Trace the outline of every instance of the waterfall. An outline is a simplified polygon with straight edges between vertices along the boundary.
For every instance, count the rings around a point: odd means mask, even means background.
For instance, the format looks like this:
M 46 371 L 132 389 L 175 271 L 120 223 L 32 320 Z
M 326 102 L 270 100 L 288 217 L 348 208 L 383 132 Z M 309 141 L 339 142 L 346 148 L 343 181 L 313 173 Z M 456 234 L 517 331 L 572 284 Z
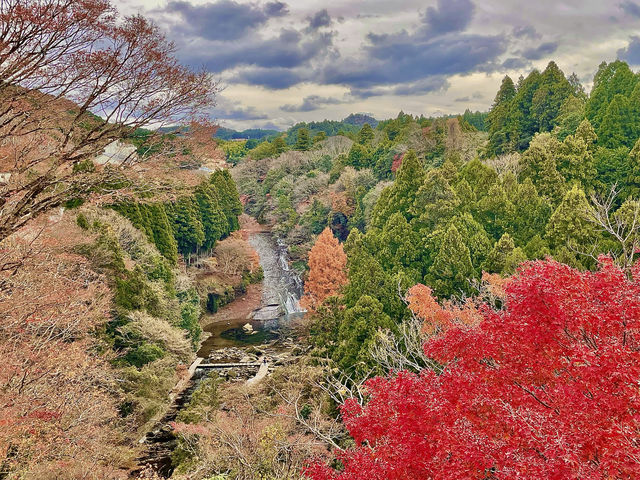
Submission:
M 264 272 L 263 291 L 263 305 L 279 305 L 282 311 L 286 315 L 305 312 L 300 306 L 299 301 L 303 293 L 303 283 L 299 274 L 294 270 L 290 268 L 287 247 L 281 240 L 275 240 L 269 233 L 258 233 L 250 236 L 249 241 L 259 254 L 260 262 Z

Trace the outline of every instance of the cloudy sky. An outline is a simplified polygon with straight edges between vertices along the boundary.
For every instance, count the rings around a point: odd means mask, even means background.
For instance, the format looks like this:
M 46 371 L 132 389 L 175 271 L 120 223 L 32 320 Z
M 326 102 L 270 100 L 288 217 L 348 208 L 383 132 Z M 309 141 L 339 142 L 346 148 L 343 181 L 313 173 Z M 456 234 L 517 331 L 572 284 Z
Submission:
M 123 13 L 140 13 L 153 19 L 177 45 L 179 57 L 186 64 L 207 69 L 225 87 L 212 114 L 222 125 L 239 129 L 252 127 L 285 128 L 299 121 L 340 119 L 353 112 L 367 112 L 381 119 L 394 116 L 401 110 L 410 113 L 430 115 L 488 109 L 503 76 L 509 73 L 514 79 L 534 68 L 543 69 L 549 60 L 555 60 L 567 75 L 575 71 L 588 87 L 599 62 L 622 58 L 640 70 L 640 0 L 334 0 L 327 2 L 299 0 L 114 0 Z

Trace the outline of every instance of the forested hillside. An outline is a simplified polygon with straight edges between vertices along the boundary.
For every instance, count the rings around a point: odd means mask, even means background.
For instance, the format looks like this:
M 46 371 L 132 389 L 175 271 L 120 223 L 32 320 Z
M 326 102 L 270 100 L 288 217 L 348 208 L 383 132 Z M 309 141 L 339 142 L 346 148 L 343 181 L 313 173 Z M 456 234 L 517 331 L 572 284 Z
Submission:
M 178 391 L 188 385 L 187 370 L 201 339 L 200 318 L 207 305 L 207 286 L 198 283 L 189 265 L 195 260 L 215 256 L 238 228 L 242 208 L 234 181 L 225 169 L 224 153 L 211 141 L 215 126 L 193 122 L 185 132 L 175 128 L 166 134 L 151 128 L 164 123 L 188 123 L 212 102 L 218 87 L 205 75 L 196 74 L 178 64 L 170 44 L 155 27 L 141 16 L 118 18 L 108 2 L 2 2 L 0 93 L 3 106 L 0 125 L 0 240 L 0 354 L 3 364 L 0 375 L 0 478 L 129 479 L 145 446 L 139 442 L 167 411 Z M 242 277 L 225 288 L 245 288 Z
M 425 412 L 429 421 L 411 417 L 400 392 L 416 388 L 416 395 L 432 395 L 434 384 L 455 390 L 470 379 L 466 375 L 488 375 L 463 365 L 456 378 L 435 377 L 452 358 L 475 358 L 463 349 L 487 344 L 483 334 L 500 341 L 496 314 L 515 328 L 523 328 L 524 303 L 532 300 L 539 281 L 555 283 L 562 274 L 568 276 L 552 307 L 564 312 L 571 283 L 590 282 L 629 271 L 636 259 L 639 236 L 638 176 L 634 173 L 640 164 L 640 116 L 636 115 L 640 78 L 624 61 L 600 65 L 589 95 L 574 76 L 567 77 L 552 61 L 542 73 L 535 70 L 516 82 L 505 76 L 488 115 L 474 114 L 438 119 L 417 118 L 400 112 L 397 118 L 362 127 L 356 135 L 322 138 L 312 142 L 302 130 L 290 151 L 274 143 L 271 156 L 248 156 L 233 169 L 247 212 L 270 225 L 286 242 L 301 271 L 307 268 L 306 303 L 311 310 L 310 340 L 317 356 L 329 358 L 349 378 L 344 387 L 358 390 L 362 380 L 394 370 L 422 372 L 419 376 L 404 375 L 368 382 L 369 403 L 352 399 L 341 411 L 359 448 L 343 456 L 347 470 L 336 478 L 371 478 L 372 470 L 385 479 L 391 470 L 404 472 L 400 478 L 432 478 L 446 463 L 414 464 L 410 453 L 405 460 L 393 447 L 397 428 L 426 432 L 439 414 L 451 415 L 451 410 Z M 455 478 L 469 477 L 466 458 L 470 444 L 453 446 L 433 437 L 430 447 L 409 436 L 401 448 L 460 450 L 462 457 Z M 512 333 L 526 342 L 489 355 L 527 356 L 532 331 Z M 506 460 L 490 456 L 487 449 L 478 450 L 478 465 L 512 471 Z M 548 473 L 556 460 L 571 470 L 556 452 L 553 460 L 536 466 L 536 460 L 520 457 L 525 469 Z M 549 391 L 541 405 L 572 415 L 579 407 L 559 404 L 563 400 Z M 373 432 L 374 426 L 389 409 L 403 414 Z M 587 314 L 575 314 L 575 329 L 591 329 Z M 335 478 L 318 466 L 308 471 L 313 478 Z M 620 362 L 631 361 L 633 347 L 621 345 Z M 595 348 L 588 338 L 581 342 L 568 331 L 564 334 L 585 348 Z M 497 313 L 484 312 L 481 303 L 486 301 Z M 550 362 L 564 354 L 549 351 Z M 608 254 L 617 267 L 598 257 Z M 553 263 L 526 264 L 543 258 Z M 515 386 L 524 378 L 513 372 Z M 326 243 L 332 233 L 339 243 Z M 477 433 L 493 438 L 494 431 Z M 633 447 L 621 440 L 625 452 Z M 346 277 L 329 273 L 344 270 Z M 397 390 L 399 398 L 385 396 Z M 615 464 L 613 453 L 606 460 Z
M 337 18 L 327 8 L 308 16 L 282 2 L 174 2 L 144 11 L 175 36 L 170 38 L 142 15 L 122 16 L 108 0 L 9 0 L 0 2 L 0 436 L 0 480 L 159 479 L 197 480 L 640 479 L 640 400 L 640 72 L 634 72 L 635 36 L 614 62 L 603 62 L 587 85 L 552 62 L 539 71 L 559 46 L 549 41 L 532 50 L 521 46 L 544 36 L 531 26 L 515 26 L 503 37 L 464 33 L 476 10 L 473 1 L 437 1 L 412 15 L 421 25 L 393 33 L 369 31 L 359 58 L 343 58 L 341 26 L 381 16 L 345 12 Z M 239 95 L 262 99 L 273 118 L 250 104 L 219 97 L 223 89 L 213 78 L 240 81 Z M 494 102 L 475 86 L 517 66 L 529 70 L 496 83 Z M 298 103 L 275 104 L 279 94 L 300 95 L 315 85 L 335 96 L 310 95 Z M 634 2 L 623 2 L 626 18 L 611 17 L 622 30 L 640 10 Z M 203 71 L 189 69 L 202 49 L 210 56 Z M 412 108 L 386 119 L 390 100 Z M 237 130 L 212 124 L 217 109 Z M 376 114 L 348 113 L 380 104 Z M 478 60 L 470 71 L 460 66 Z

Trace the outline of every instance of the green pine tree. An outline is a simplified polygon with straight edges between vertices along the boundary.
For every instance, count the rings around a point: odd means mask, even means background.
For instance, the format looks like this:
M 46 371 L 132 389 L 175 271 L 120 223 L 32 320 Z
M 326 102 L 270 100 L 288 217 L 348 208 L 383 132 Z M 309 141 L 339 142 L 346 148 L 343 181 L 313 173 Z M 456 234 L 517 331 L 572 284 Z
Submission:
M 487 257 L 483 265 L 483 270 L 484 270 L 490 273 L 503 273 L 507 264 L 507 258 L 511 255 L 515 248 L 514 240 L 506 232 L 494 245 L 494 247 Z
M 438 252 L 429 271 L 428 278 L 425 279 L 432 287 L 435 294 L 439 297 L 448 297 L 462 293 L 470 293 L 470 286 L 469 279 L 473 277 L 474 271 L 469 250 L 455 226 L 450 225 L 442 238 L 442 242 Z
M 572 250 L 576 250 L 586 252 L 590 251 L 596 238 L 593 225 L 589 222 L 587 214 L 589 206 L 584 191 L 575 184 L 572 189 L 567 192 L 562 201 L 552 215 L 546 227 L 546 232 L 545 237 L 553 252 L 557 252 L 559 248 L 568 247 Z
M 373 211 L 371 225 L 381 229 L 393 213 L 400 212 L 409 220 L 411 219 L 410 208 L 413 204 L 417 193 L 423 182 L 425 177 L 425 173 L 421 163 L 413 151 L 409 151 L 404 157 L 401 166 L 397 172 L 396 178 L 392 186 L 385 189 L 381 195 Z
M 358 134 L 357 142 L 362 145 L 367 145 L 371 143 L 374 137 L 374 133 L 371 127 L 368 123 L 365 123 L 361 129 Z
M 307 151 L 310 149 L 311 145 L 309 130 L 305 128 L 300 128 L 297 133 L 297 140 L 294 149 L 300 151 Z
M 360 377 L 367 374 L 375 365 L 371 357 L 370 352 L 378 329 L 385 329 L 394 330 L 395 326 L 388 315 L 383 310 L 383 306 L 377 299 L 370 296 L 365 295 L 358 299 L 354 306 L 345 311 L 338 333 L 338 346 L 333 357 L 340 367 L 346 371 L 355 371 L 356 376 Z

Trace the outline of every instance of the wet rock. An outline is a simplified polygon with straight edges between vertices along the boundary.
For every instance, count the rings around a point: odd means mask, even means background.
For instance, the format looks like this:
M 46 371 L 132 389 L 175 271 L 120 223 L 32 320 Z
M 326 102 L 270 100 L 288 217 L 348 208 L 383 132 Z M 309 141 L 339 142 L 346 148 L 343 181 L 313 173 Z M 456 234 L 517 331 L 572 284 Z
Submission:
M 255 320 L 264 321 L 272 320 L 277 319 L 284 314 L 280 305 L 269 305 L 259 309 L 255 311 L 251 314 L 251 318 Z
M 242 328 L 245 333 L 247 334 L 251 334 L 255 331 L 250 323 L 246 323 Z

